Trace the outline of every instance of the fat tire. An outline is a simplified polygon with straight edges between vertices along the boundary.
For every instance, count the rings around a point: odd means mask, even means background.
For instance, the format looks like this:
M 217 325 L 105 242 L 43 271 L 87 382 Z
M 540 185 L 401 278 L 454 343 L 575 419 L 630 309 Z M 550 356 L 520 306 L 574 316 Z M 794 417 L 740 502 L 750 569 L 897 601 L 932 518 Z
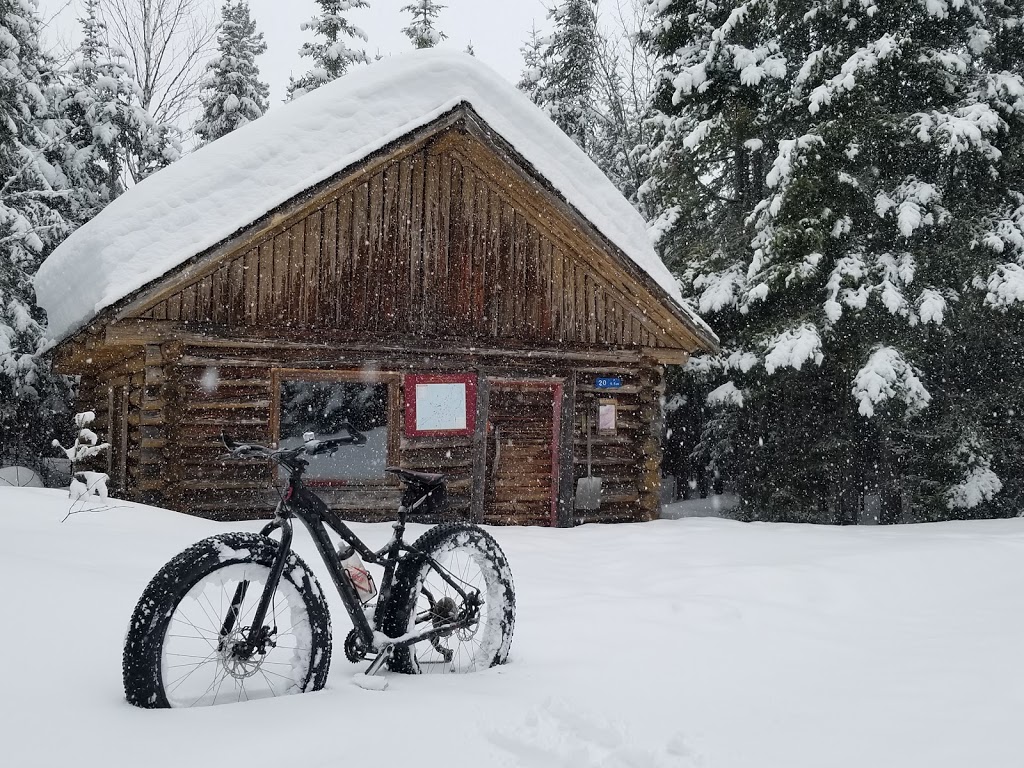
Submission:
M 250 533 L 227 533 L 204 539 L 175 556 L 150 581 L 134 609 L 125 642 L 122 661 L 125 696 L 129 703 L 142 708 L 166 708 L 170 706 L 162 685 L 161 658 L 165 633 L 175 609 L 183 597 L 199 582 L 220 568 L 241 563 L 251 563 L 271 567 L 279 549 L 279 543 L 269 537 Z M 311 632 L 310 663 L 306 678 L 299 687 L 301 692 L 322 689 L 326 682 L 331 658 L 332 638 L 329 612 L 318 581 L 303 560 L 292 551 L 288 558 L 282 577 L 290 582 L 300 593 L 308 616 Z
M 483 667 L 490 667 L 505 663 L 511 646 L 515 620 L 515 598 L 513 581 L 506 557 L 495 539 L 480 527 L 469 523 L 455 522 L 434 526 L 415 541 L 409 554 L 398 566 L 388 608 L 385 614 L 383 630 L 388 637 L 399 637 L 407 633 L 411 614 L 415 610 L 421 574 L 429 567 L 425 558 L 452 544 L 462 547 L 473 546 L 488 560 L 501 587 L 500 631 L 502 635 L 500 644 L 493 656 Z M 412 646 L 396 647 L 388 662 L 389 670 L 405 674 L 416 674 L 420 671 L 414 659 Z

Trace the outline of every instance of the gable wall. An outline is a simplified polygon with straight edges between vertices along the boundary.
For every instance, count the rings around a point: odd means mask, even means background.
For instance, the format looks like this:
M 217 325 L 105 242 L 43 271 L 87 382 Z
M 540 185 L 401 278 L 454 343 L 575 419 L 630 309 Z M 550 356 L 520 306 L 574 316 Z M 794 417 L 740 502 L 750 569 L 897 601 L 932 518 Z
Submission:
M 511 339 L 531 344 L 596 344 L 654 347 L 693 347 L 688 339 L 681 339 L 666 311 L 605 254 L 594 247 L 564 216 L 513 173 L 479 141 L 453 131 L 418 151 L 396 158 L 339 190 L 326 193 L 282 225 L 211 266 L 204 275 L 160 298 L 135 316 L 217 326 L 227 329 L 326 329 L 352 337 L 412 335 L 422 338 Z

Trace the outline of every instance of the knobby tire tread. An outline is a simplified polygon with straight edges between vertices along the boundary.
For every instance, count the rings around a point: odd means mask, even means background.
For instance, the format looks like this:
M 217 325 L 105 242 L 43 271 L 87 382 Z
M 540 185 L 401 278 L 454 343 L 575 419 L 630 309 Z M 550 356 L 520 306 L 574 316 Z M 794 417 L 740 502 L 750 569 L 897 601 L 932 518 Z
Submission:
M 165 708 L 169 706 L 161 681 L 161 659 L 164 637 L 172 615 L 179 602 L 199 581 L 222 567 L 247 562 L 270 567 L 279 549 L 278 542 L 266 536 L 248 533 L 226 533 L 204 539 L 175 556 L 152 578 L 135 607 L 126 637 L 122 661 L 125 696 L 129 703 L 142 708 Z M 302 691 L 319 690 L 325 685 L 330 665 L 332 640 L 329 612 L 317 579 L 302 559 L 291 551 L 282 578 L 289 580 L 301 594 L 308 615 L 311 631 L 310 668 Z M 225 556 L 225 552 L 235 552 L 239 557 Z
M 411 613 L 415 610 L 420 572 L 428 566 L 424 557 L 419 557 L 414 553 L 433 554 L 448 541 L 464 533 L 468 535 L 472 543 L 492 561 L 504 589 L 504 608 L 501 617 L 503 640 L 499 649 L 486 666 L 490 667 L 505 663 L 510 647 L 515 620 L 515 601 L 514 588 L 506 557 L 494 538 L 477 525 L 464 522 L 453 522 L 435 525 L 418 538 L 411 547 L 413 553 L 400 563 L 397 569 L 389 607 L 383 620 L 383 632 L 390 637 L 397 637 L 406 634 Z M 391 671 L 407 674 L 418 674 L 413 657 L 413 646 L 395 648 L 387 666 Z

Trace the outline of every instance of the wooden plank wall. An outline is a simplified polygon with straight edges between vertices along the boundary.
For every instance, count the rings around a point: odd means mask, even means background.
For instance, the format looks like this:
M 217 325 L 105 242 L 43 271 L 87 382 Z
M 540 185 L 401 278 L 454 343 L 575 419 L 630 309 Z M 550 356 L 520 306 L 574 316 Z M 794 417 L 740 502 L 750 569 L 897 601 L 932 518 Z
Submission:
M 540 204 L 538 193 L 518 188 L 511 175 L 503 176 L 499 161 L 466 137 L 396 159 L 341 191 L 309 201 L 309 209 L 210 268 L 206 274 L 147 308 L 142 317 L 207 325 L 229 330 L 255 327 L 324 328 L 354 336 L 482 339 L 512 338 L 525 343 L 665 347 L 664 330 L 657 320 L 660 304 L 618 270 L 609 268 L 609 257 L 595 250 L 553 207 Z

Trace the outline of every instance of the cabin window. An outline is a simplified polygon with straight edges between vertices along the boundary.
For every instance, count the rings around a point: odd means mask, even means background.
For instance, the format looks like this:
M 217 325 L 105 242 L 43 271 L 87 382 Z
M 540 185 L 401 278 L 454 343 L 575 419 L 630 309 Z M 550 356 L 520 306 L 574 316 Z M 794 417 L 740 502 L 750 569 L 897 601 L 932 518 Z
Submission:
M 396 410 L 397 382 L 387 375 L 355 373 L 282 371 L 276 376 L 277 390 L 277 442 L 280 447 L 300 446 L 305 432 L 314 432 L 318 437 L 344 433 L 342 426 L 346 421 L 368 438 L 364 445 L 343 446 L 333 456 L 325 455 L 310 458 L 305 477 L 310 483 L 351 484 L 382 482 L 386 480 L 385 468 L 391 464 L 394 456 L 391 421 Z
M 476 376 L 472 374 L 438 374 L 424 375 L 419 374 L 405 376 L 406 409 L 405 416 L 405 432 L 408 437 L 423 437 L 473 434 L 475 427 L 476 403 Z

